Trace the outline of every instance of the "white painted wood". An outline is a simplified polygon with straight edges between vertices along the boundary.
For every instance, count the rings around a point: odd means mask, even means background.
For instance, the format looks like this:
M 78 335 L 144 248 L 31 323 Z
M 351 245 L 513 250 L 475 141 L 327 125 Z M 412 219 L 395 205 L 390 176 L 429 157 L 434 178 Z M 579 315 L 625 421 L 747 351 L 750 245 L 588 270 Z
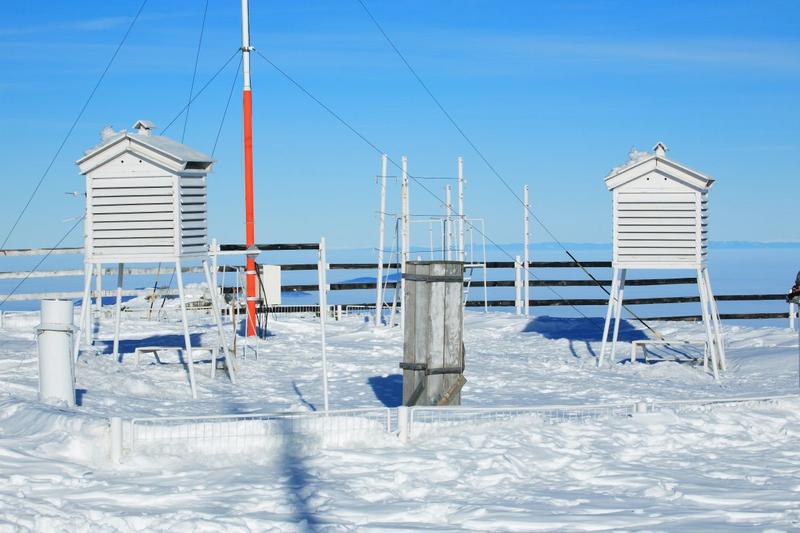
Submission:
M 702 316 L 706 331 L 706 343 L 716 379 L 720 368 L 724 367 L 724 349 L 719 315 L 711 289 L 706 267 L 708 252 L 708 226 L 709 222 L 708 193 L 715 180 L 666 158 L 666 147 L 660 142 L 652 155 L 614 169 L 604 180 L 613 197 L 613 272 L 620 272 L 618 287 L 616 273 L 613 281 L 599 363 L 603 362 L 610 320 L 615 320 L 611 354 L 613 360 L 624 292 L 625 270 L 630 269 L 691 269 L 697 272 Z
M 85 247 L 87 260 L 93 262 L 95 256 L 102 256 L 105 262 L 120 262 L 118 255 L 155 257 L 158 261 L 171 262 L 176 256 L 199 254 L 207 250 L 206 210 L 207 200 L 206 176 L 213 163 L 210 157 L 165 137 L 153 136 L 144 128 L 137 133 L 120 132 L 88 151 L 78 164 L 87 181 L 87 226 Z
M 197 393 L 195 379 L 194 364 L 191 340 L 188 325 L 188 319 L 186 310 L 184 285 L 180 260 L 176 260 L 176 279 L 179 293 L 180 307 L 184 336 L 185 345 L 188 365 L 190 386 L 193 399 L 197 399 Z
M 116 291 L 115 310 L 114 337 L 113 340 L 113 359 L 118 361 L 119 353 L 119 339 L 120 329 L 121 307 L 122 292 L 123 286 L 124 266 L 123 262 L 118 264 L 117 287 Z

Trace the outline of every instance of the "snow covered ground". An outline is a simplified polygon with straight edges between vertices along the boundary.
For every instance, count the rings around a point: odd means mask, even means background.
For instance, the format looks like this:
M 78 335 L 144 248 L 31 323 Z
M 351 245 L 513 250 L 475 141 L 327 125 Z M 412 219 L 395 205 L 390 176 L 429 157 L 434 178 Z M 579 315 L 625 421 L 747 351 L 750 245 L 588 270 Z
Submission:
M 421 433 L 406 444 L 383 434 L 328 449 L 288 440 L 284 446 L 228 455 L 206 455 L 194 449 L 183 456 L 151 454 L 130 457 L 114 468 L 108 458 L 106 417 L 319 410 L 322 405 L 319 325 L 311 319 L 283 318 L 269 322 L 273 336 L 259 344 L 260 359 L 245 361 L 235 387 L 222 372 L 211 382 L 208 364 L 198 365 L 199 400 L 192 401 L 182 365 L 152 365 L 147 357 L 138 368 L 129 353 L 119 363 L 107 353 L 81 356 L 76 372 L 81 406 L 68 412 L 37 403 L 37 362 L 32 330 L 39 318 L 34 314 L 8 317 L 0 341 L 0 530 L 139 531 L 387 530 L 590 531 L 612 530 L 685 531 L 786 531 L 800 528 L 800 400 L 703 407 L 677 413 L 668 410 L 642 415 L 550 424 L 532 415 L 504 422 L 476 423 Z M 717 382 L 689 363 L 618 364 L 596 369 L 601 321 L 540 317 L 530 320 L 510 315 L 468 313 L 466 318 L 467 382 L 462 397 L 469 406 L 523 406 L 792 394 L 798 391 L 797 335 L 785 329 L 726 326 L 730 370 Z M 363 318 L 349 317 L 328 327 L 331 408 L 398 406 L 401 399 L 401 337 L 397 328 L 374 330 Z M 129 318 L 123 324 L 123 351 L 138 345 L 182 343 L 179 322 L 150 322 Z M 667 336 L 702 337 L 699 325 L 664 323 L 655 326 Z M 208 317 L 195 317 L 195 343 L 215 337 Z M 631 325 L 624 329 L 617 359 L 628 358 L 630 340 L 645 336 Z M 103 321 L 99 338 L 108 341 L 112 322 Z

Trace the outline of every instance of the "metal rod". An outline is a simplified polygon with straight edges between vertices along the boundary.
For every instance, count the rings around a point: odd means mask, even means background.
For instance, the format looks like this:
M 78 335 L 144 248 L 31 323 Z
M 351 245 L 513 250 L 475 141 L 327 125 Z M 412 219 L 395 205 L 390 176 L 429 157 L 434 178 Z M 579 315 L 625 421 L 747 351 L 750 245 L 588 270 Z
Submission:
M 375 326 L 379 327 L 381 324 L 383 301 L 383 295 L 382 291 L 383 283 L 383 269 L 385 238 L 385 222 L 386 200 L 386 189 L 388 169 L 388 158 L 387 154 L 382 154 L 381 159 L 381 181 L 380 196 L 379 229 L 378 260 L 376 282 L 376 301 Z
M 465 258 L 464 239 L 464 188 L 463 165 L 463 157 L 459 157 L 458 160 L 458 260 L 464 262 Z

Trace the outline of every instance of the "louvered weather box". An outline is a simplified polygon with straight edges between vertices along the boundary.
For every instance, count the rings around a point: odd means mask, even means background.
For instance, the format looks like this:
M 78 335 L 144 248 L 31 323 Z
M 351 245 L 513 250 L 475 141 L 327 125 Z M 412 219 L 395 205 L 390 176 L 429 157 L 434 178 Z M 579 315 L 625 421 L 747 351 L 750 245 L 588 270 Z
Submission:
M 612 286 L 599 362 L 604 360 L 609 326 L 613 314 L 615 324 L 610 354 L 613 361 L 619 327 L 626 274 L 628 269 L 690 269 L 696 271 L 706 338 L 702 341 L 706 347 L 706 353 L 711 359 L 716 377 L 718 368 L 725 369 L 725 356 L 718 311 L 711 288 L 707 266 L 708 246 L 708 201 L 709 191 L 715 180 L 666 157 L 667 147 L 662 143 L 657 143 L 652 153 L 631 150 L 627 163 L 612 170 L 604 180 L 613 197 L 613 260 Z M 660 338 L 655 342 L 666 343 L 666 339 Z
M 208 253 L 206 176 L 214 163 L 211 158 L 167 137 L 150 135 L 152 124 L 146 121 L 138 121 L 134 126 L 138 133 L 118 132 L 106 132 L 104 142 L 89 150 L 77 163 L 81 173 L 86 176 L 87 205 L 86 218 L 86 259 L 92 263 L 174 261 L 176 257 L 203 257 Z
M 115 359 L 119 348 L 119 327 L 124 263 L 173 263 L 178 288 L 192 395 L 196 397 L 192 351 L 187 318 L 182 268 L 186 261 L 201 261 L 208 287 L 213 285 L 208 264 L 207 207 L 206 177 L 213 164 L 212 158 L 167 137 L 152 135 L 153 123 L 141 119 L 134 124 L 135 133 L 117 132 L 108 127 L 101 134 L 102 142 L 87 151 L 77 163 L 81 174 L 86 175 L 85 266 L 84 292 L 80 325 L 91 323 L 90 288 L 94 267 L 110 263 L 118 264 L 115 326 L 113 350 Z M 228 371 L 234 381 L 235 358 L 230 358 L 222 326 L 216 291 L 211 289 L 210 295 L 218 329 L 218 344 L 212 349 L 223 351 Z M 75 348 L 78 354 L 81 337 L 79 332 Z M 87 326 L 87 338 L 92 328 Z
M 605 180 L 607 187 L 613 193 L 614 265 L 618 268 L 699 268 L 706 262 L 708 230 L 708 192 L 714 180 L 665 157 L 666 148 L 659 142 L 653 154 L 638 153 L 639 161 L 634 154 L 629 164 L 614 170 Z

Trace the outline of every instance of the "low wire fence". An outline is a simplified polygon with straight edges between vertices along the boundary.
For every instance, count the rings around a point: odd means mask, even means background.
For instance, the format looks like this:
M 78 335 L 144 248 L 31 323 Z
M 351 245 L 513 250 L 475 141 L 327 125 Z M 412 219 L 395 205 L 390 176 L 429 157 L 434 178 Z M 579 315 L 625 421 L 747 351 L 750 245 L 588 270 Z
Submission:
M 116 462 L 133 455 L 237 454 L 274 449 L 290 449 L 294 452 L 319 448 L 336 448 L 357 445 L 375 446 L 397 439 L 404 441 L 437 433 L 443 429 L 471 427 L 485 423 L 502 423 L 529 418 L 549 424 L 580 423 L 615 417 L 627 417 L 666 410 L 684 413 L 727 405 L 755 404 L 800 399 L 798 395 L 732 398 L 712 398 L 672 401 L 632 402 L 586 405 L 553 405 L 526 407 L 411 407 L 334 410 L 326 412 L 295 412 L 173 417 L 142 417 L 124 421 L 119 418 L 111 418 L 110 444 L 112 461 Z

